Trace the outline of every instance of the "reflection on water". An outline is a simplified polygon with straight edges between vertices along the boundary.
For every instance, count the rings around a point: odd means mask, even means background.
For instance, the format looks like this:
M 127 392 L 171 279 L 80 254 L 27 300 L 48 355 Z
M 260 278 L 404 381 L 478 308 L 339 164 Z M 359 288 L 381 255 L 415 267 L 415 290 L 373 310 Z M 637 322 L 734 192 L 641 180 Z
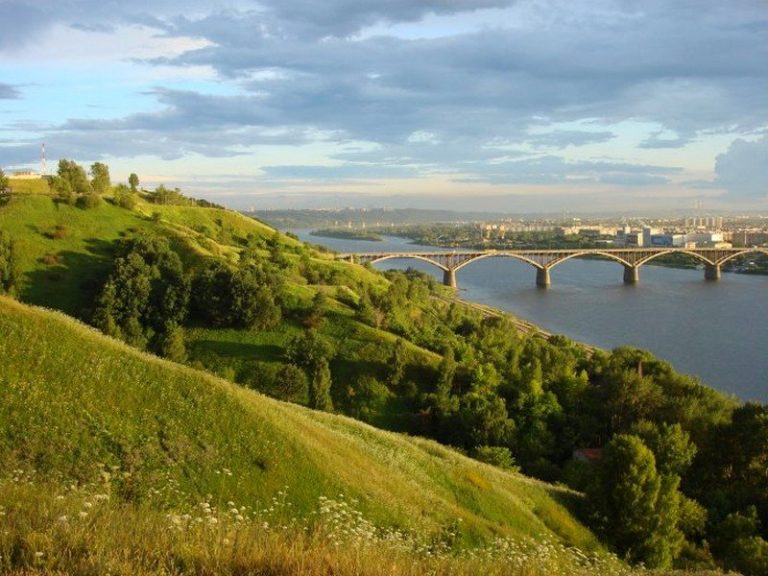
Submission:
M 489 258 L 467 265 L 456 274 L 462 298 L 507 310 L 552 332 L 564 334 L 574 339 L 605 348 L 628 345 L 644 348 L 669 361 L 679 371 L 698 375 L 705 383 L 746 400 L 768 401 L 768 355 L 765 350 L 768 339 L 768 277 L 725 274 L 719 282 L 705 282 L 703 270 L 686 270 L 647 265 L 640 268 L 640 284 L 624 285 L 622 281 L 623 268 L 615 263 L 597 260 L 569 260 L 551 270 L 552 285 L 548 290 L 535 287 L 535 271 L 530 265 L 508 258 Z M 359 252 L 437 250 L 433 247 L 410 245 L 403 239 L 388 237 L 382 242 L 354 241 L 313 237 L 306 231 L 298 231 L 300 238 L 340 251 Z M 411 267 L 431 273 L 442 281 L 442 272 L 429 264 L 414 260 L 389 260 L 376 266 L 383 269 Z

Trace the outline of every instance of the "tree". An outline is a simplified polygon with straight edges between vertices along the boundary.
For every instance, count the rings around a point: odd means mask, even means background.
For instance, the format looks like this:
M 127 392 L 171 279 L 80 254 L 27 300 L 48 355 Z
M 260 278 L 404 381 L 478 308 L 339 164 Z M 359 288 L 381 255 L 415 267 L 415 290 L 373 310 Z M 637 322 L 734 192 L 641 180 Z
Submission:
M 390 388 L 394 388 L 400 385 L 405 374 L 406 364 L 406 351 L 405 344 L 403 339 L 398 338 L 395 344 L 391 355 L 387 364 L 389 368 L 389 372 L 386 383 Z
M 63 159 L 59 161 L 57 174 L 59 179 L 56 183 L 75 194 L 87 194 L 92 192 L 91 184 L 89 182 L 84 169 L 73 161 Z
M 596 507 L 600 517 L 599 524 L 605 536 L 619 552 L 632 562 L 643 562 L 650 567 L 669 567 L 680 551 L 684 538 L 678 527 L 679 509 L 678 477 L 674 475 L 658 475 L 653 453 L 638 436 L 621 434 L 614 437 L 605 448 L 595 484 L 590 488 L 590 499 Z
M 274 381 L 272 388 L 272 394 L 279 399 L 293 402 L 304 401 L 307 395 L 308 386 L 306 374 L 301 368 L 293 364 L 288 364 L 281 367 Z
M 131 192 L 137 192 L 139 184 L 139 178 L 135 173 L 131 173 L 128 179 L 128 183 L 130 187 Z
M 177 254 L 171 250 L 168 240 L 164 238 L 137 237 L 125 243 L 122 248 L 122 254 L 116 259 L 114 267 L 98 298 L 93 321 L 96 326 L 106 333 L 122 339 L 138 347 L 144 347 L 149 342 L 154 351 L 180 359 L 183 355 L 183 336 L 179 327 L 186 317 L 190 293 L 190 284 Z
M 163 357 L 176 362 L 184 362 L 187 357 L 183 330 L 179 325 L 174 322 L 168 322 L 157 338 L 157 352 Z
M 4 231 L 0 230 L 0 293 L 4 293 L 13 294 L 18 278 L 18 273 L 16 257 L 13 243 L 10 238 Z
M 678 423 L 671 424 L 662 423 L 658 425 L 647 421 L 642 421 L 633 427 L 632 432 L 641 438 L 654 454 L 658 472 L 665 474 L 675 474 L 682 476 L 692 462 L 697 452 L 697 447 L 690 439 L 689 435 Z
M 117 205 L 128 210 L 132 210 L 136 205 L 137 201 L 136 194 L 124 184 L 121 183 L 116 186 L 114 193 L 115 201 Z
M 267 283 L 267 275 L 261 268 L 252 263 L 236 269 L 219 260 L 212 262 L 195 277 L 193 306 L 197 316 L 215 326 L 224 326 L 265 329 L 270 329 L 279 323 L 283 312 L 277 302 L 271 287 Z
M 99 162 L 97 162 L 91 165 L 90 171 L 92 179 L 91 184 L 94 193 L 100 195 L 106 194 L 111 189 L 111 181 L 108 166 Z
M 328 362 L 325 358 L 321 358 L 315 365 L 312 373 L 312 377 L 309 386 L 309 406 L 315 409 L 325 411 L 333 411 L 333 404 L 330 393 L 332 385 L 331 373 Z
M 1 193 L 5 192 L 7 188 L 8 190 L 9 184 L 9 179 L 4 173 L 2 169 L 0 169 L 0 193 Z
M 288 361 L 312 371 L 321 361 L 327 360 L 333 356 L 333 348 L 327 341 L 314 330 L 309 329 L 305 331 L 300 335 L 293 338 L 287 345 L 285 354 Z

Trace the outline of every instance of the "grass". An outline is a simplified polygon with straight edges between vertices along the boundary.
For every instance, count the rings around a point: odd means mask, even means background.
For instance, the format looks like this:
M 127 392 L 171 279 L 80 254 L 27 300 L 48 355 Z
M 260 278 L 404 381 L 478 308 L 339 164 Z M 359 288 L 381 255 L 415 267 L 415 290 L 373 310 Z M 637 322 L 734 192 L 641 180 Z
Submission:
M 156 518 L 187 513 L 204 500 L 220 511 L 231 501 L 252 511 L 269 511 L 270 520 L 251 515 L 260 522 L 294 522 L 313 530 L 317 527 L 318 504 L 324 498 L 339 501 L 340 495 L 379 532 L 400 531 L 416 543 L 443 543 L 454 551 L 488 546 L 499 538 L 515 541 L 552 542 L 589 551 L 600 551 L 599 542 L 559 503 L 571 493 L 485 465 L 430 441 L 383 432 L 353 420 L 275 401 L 205 374 L 136 351 L 62 315 L 32 308 L 3 297 L 0 301 L 0 355 L 4 360 L 0 373 L 0 470 L 19 470 L 32 479 L 30 501 L 64 490 L 109 494 L 110 519 L 103 520 L 108 526 L 124 514 Z M 13 537 L 26 542 L 40 531 L 15 524 Z M 0 499 L 7 513 L 13 498 Z M 275 508 L 274 498 L 290 504 Z M 35 492 L 34 485 L 52 483 Z
M 221 509 L 204 501 L 182 513 L 161 513 L 116 505 L 104 486 L 58 488 L 18 475 L 0 482 L 0 499 L 11 504 L 1 512 L 14 530 L 0 533 L 0 571 L 22 575 L 85 574 L 176 575 L 180 574 L 219 575 L 263 574 L 274 576 L 302 575 L 313 576 L 420 576 L 424 574 L 466 576 L 478 574 L 532 576 L 554 574 L 628 576 L 642 573 L 628 568 L 610 556 L 586 553 L 551 540 L 538 541 L 497 538 L 482 548 L 455 551 L 446 546 L 411 537 L 398 530 L 381 531 L 356 512 L 353 502 L 342 499 L 320 499 L 317 504 L 315 524 L 310 528 L 300 522 L 273 520 L 270 511 L 256 511 L 232 502 Z M 285 501 L 278 499 L 273 504 L 278 507 Z M 23 526 L 27 536 L 17 534 Z
M 173 206 L 157 206 L 141 201 L 133 211 L 124 209 L 105 201 L 95 209 L 85 210 L 57 201 L 51 196 L 13 194 L 5 205 L 0 205 L 0 226 L 14 240 L 22 278 L 18 293 L 24 301 L 61 310 L 71 315 L 85 317 L 93 300 L 94 292 L 110 270 L 116 241 L 146 230 L 168 237 L 187 265 L 195 265 L 207 256 L 220 255 L 236 261 L 240 245 L 248 236 L 270 238 L 274 230 L 256 221 L 226 210 Z M 288 244 L 295 243 L 293 239 L 281 237 L 281 242 Z M 159 219 L 152 216 L 157 211 Z
M 42 178 L 32 179 L 22 179 L 9 177 L 9 186 L 13 191 L 14 194 L 27 194 L 50 195 L 51 193 L 49 185 L 47 180 Z

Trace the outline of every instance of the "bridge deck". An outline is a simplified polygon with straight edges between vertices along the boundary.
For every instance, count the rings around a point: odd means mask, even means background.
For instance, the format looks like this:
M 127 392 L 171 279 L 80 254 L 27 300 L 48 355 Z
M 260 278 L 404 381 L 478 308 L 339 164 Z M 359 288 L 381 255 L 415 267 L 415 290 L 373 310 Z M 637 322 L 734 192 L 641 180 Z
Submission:
M 538 285 L 547 287 L 550 283 L 550 269 L 568 259 L 587 256 L 597 256 L 614 260 L 624 266 L 624 282 L 633 284 L 639 280 L 639 268 L 650 261 L 663 255 L 682 254 L 695 258 L 705 265 L 705 278 L 711 280 L 719 279 L 721 266 L 728 261 L 741 255 L 752 253 L 768 254 L 768 247 L 727 248 L 639 247 L 635 248 L 540 249 L 508 250 L 380 252 L 338 254 L 337 259 L 364 264 L 377 262 L 390 259 L 416 259 L 428 262 L 444 271 L 444 283 L 449 286 L 456 287 L 456 272 L 466 266 L 477 260 L 494 257 L 511 257 L 525 262 L 536 268 Z

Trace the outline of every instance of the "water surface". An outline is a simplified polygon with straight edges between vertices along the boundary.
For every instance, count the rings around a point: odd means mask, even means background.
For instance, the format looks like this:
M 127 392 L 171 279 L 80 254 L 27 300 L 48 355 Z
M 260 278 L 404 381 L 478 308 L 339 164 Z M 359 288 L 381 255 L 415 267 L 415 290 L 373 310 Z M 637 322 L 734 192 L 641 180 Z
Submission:
M 501 308 L 538 325 L 548 331 L 566 335 L 573 339 L 608 349 L 627 344 L 643 348 L 668 361 L 679 371 L 699 376 L 704 383 L 745 400 L 768 401 L 768 277 L 723 273 L 721 281 L 705 282 L 703 270 L 678 269 L 649 265 L 641 267 L 638 285 L 624 285 L 622 279 L 623 267 L 616 263 L 598 260 L 572 259 L 551 269 L 552 287 L 545 289 L 535 287 L 535 271 L 532 266 L 510 258 L 487 258 L 468 265 L 456 273 L 461 298 Z M 314 237 L 306 230 L 295 231 L 302 239 L 343 252 L 359 252 L 440 250 L 433 247 L 414 245 L 402 238 L 386 237 L 383 242 L 360 241 Z M 411 267 L 431 273 L 442 281 L 442 271 L 426 263 L 415 260 L 389 260 L 374 266 L 382 269 Z

